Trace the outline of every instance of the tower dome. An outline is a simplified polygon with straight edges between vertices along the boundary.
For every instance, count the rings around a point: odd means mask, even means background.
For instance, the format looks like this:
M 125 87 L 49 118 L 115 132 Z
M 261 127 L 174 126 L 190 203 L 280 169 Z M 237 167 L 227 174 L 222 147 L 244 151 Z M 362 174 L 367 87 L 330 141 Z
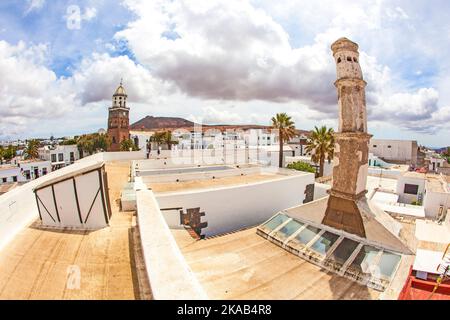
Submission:
M 121 81 L 113 96 L 127 96 L 125 89 L 124 90 L 122 79 Z

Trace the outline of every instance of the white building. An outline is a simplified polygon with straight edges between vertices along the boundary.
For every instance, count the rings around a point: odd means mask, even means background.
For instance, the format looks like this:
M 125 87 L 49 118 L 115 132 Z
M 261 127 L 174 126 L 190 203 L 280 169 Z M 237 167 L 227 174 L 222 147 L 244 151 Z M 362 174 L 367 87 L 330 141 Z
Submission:
M 80 159 L 79 151 L 76 145 L 58 145 L 56 146 L 46 146 L 39 149 L 39 158 L 46 161 L 50 161 L 53 169 L 54 170 L 73 164 L 76 161 Z
M 427 163 L 427 167 L 430 172 L 438 173 L 440 168 L 444 168 L 446 161 L 442 156 L 437 153 L 433 151 L 426 151 L 425 160 L 426 165 Z
M 391 162 L 407 164 L 416 166 L 418 161 L 417 162 L 418 154 L 418 146 L 417 141 L 409 140 L 393 140 L 371 139 L 369 143 L 369 152 L 378 157 L 386 161 Z
M 414 202 L 423 205 L 426 217 L 436 219 L 450 208 L 450 190 L 447 183 L 442 175 L 428 174 L 413 172 L 406 172 L 397 179 L 397 188 L 396 192 L 399 196 L 399 203 L 410 204 Z
M 0 184 L 6 183 L 21 182 L 27 182 L 48 174 L 53 170 L 49 161 L 40 161 L 26 160 L 24 161 L 19 161 L 17 165 L 4 165 L 0 167 Z

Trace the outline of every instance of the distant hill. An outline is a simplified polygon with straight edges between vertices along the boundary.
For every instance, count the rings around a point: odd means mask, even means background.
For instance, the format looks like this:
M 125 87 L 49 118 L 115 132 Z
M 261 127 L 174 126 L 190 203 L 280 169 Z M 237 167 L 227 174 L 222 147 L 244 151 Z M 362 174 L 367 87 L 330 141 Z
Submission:
M 130 128 L 132 130 L 144 130 L 142 131 L 151 130 L 171 129 L 180 128 L 192 127 L 196 124 L 193 122 L 182 118 L 174 117 L 160 117 L 146 116 L 146 117 L 132 124 Z
M 192 130 L 194 126 L 198 124 L 188 120 L 182 118 L 176 117 L 162 117 L 146 116 L 146 117 L 134 123 L 130 127 L 130 129 L 136 131 L 153 131 L 182 129 Z M 203 130 L 213 129 L 222 131 L 240 129 L 240 130 L 257 129 L 271 129 L 271 126 L 257 125 L 229 125 L 225 124 L 207 125 L 203 124 L 202 126 Z M 301 130 L 296 130 L 297 134 L 304 134 L 309 135 L 309 131 Z

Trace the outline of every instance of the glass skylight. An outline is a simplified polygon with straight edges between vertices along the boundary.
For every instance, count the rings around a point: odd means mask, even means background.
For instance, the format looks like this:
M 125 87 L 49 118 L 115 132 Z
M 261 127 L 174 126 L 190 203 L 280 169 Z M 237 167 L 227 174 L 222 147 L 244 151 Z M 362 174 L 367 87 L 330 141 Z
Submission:
M 302 244 L 306 244 L 305 245 L 311 241 L 321 230 L 321 229 L 314 227 L 309 225 L 295 237 L 296 240 Z
M 373 272 L 373 268 L 372 267 L 374 258 L 376 257 L 380 250 L 374 247 L 368 245 L 364 245 L 352 263 L 349 268 L 366 274 Z
M 399 255 L 388 252 L 383 252 L 383 254 L 382 254 L 378 265 L 380 270 L 381 275 L 390 278 L 393 274 L 401 258 Z
M 287 238 L 296 232 L 299 228 L 303 226 L 304 224 L 295 220 L 293 220 L 291 221 L 276 232 L 278 236 L 285 238 Z
M 269 228 L 267 229 L 273 230 L 277 228 L 280 225 L 289 219 L 286 215 L 283 214 L 279 214 L 275 216 L 264 225 L 264 227 Z
M 347 238 L 344 238 L 343 240 L 337 247 L 330 256 L 330 259 L 332 259 L 338 263 L 342 265 L 343 265 L 350 256 L 354 251 L 358 245 L 358 242 L 355 241 Z
M 327 232 L 323 233 L 319 238 L 311 247 L 313 250 L 323 255 L 325 255 L 332 245 L 336 242 L 339 237 L 339 236 L 333 233 L 327 231 Z

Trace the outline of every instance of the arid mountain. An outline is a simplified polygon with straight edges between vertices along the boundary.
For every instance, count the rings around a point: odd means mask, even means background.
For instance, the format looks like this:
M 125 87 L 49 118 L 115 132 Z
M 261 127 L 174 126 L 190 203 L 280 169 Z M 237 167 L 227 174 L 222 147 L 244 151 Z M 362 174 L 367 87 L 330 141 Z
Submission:
M 147 131 L 151 130 L 172 129 L 179 128 L 192 127 L 196 124 L 193 122 L 182 118 L 172 117 L 160 117 L 146 116 L 146 117 L 132 124 L 130 130 L 140 130 Z
M 174 117 L 162 117 L 146 116 L 146 117 L 136 122 L 131 125 L 130 129 L 134 131 L 157 131 L 168 130 L 185 129 L 191 131 L 196 123 L 182 118 Z M 209 130 L 213 129 L 222 131 L 231 130 L 238 130 L 259 129 L 264 129 L 269 130 L 272 128 L 270 126 L 258 125 L 235 125 L 217 124 L 215 125 L 202 125 L 202 130 Z M 308 135 L 310 131 L 297 130 L 297 134 L 304 134 Z

